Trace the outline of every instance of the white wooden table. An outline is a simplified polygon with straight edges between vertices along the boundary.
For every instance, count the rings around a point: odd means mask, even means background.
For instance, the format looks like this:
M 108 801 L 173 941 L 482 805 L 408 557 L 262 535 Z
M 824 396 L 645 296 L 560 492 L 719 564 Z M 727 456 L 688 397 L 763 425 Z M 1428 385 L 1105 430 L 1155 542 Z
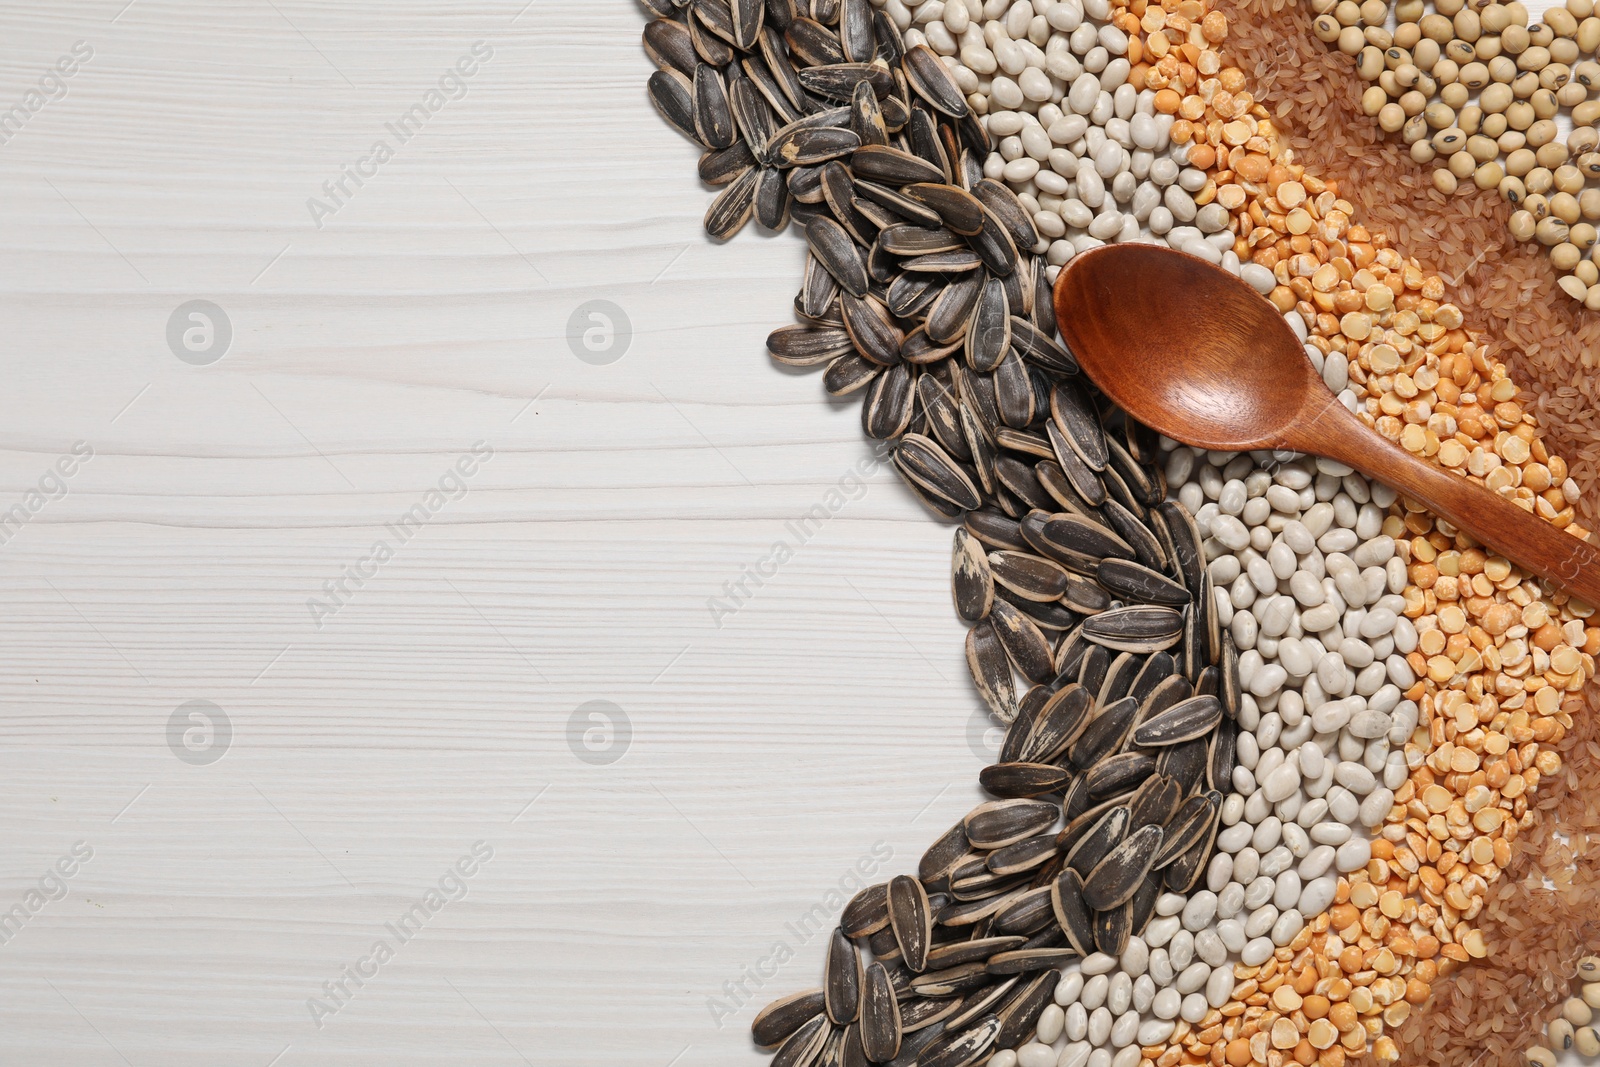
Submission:
M 765 358 L 764 334 L 788 320 L 802 253 L 793 235 L 707 243 L 695 152 L 648 107 L 636 5 L 497 2 L 360 5 L 317 0 L 8 3 L 0 14 L 0 110 L 23 106 L 0 148 L 0 359 L 0 539 L 0 1063 L 33 1065 L 754 1064 L 747 1023 L 766 999 L 816 983 L 825 939 L 801 928 L 863 860 L 878 879 L 912 867 L 922 847 L 972 803 L 983 735 L 947 596 L 948 535 L 881 466 L 857 490 L 847 477 L 869 454 L 855 411 Z M 623 308 L 632 337 L 584 361 L 568 342 L 568 319 L 591 299 Z M 736 611 L 715 617 L 708 603 L 787 537 L 795 551 Z M 426 97 L 475 45 L 493 52 L 435 102 Z M 836 507 L 803 543 L 786 527 L 833 493 Z M 222 318 L 168 320 L 194 299 L 220 307 L 232 337 L 220 353 Z M 624 709 L 626 730 L 581 716 L 591 700 Z M 481 441 L 472 476 L 450 481 L 452 467 Z M 69 76 L 30 97 L 61 59 Z

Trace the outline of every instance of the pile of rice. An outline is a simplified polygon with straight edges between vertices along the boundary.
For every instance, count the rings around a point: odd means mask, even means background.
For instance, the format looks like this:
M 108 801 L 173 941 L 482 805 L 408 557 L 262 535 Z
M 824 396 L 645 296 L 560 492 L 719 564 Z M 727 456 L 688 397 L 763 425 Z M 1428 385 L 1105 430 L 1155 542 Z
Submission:
M 1253 79 L 1254 97 L 1264 102 L 1298 161 L 1323 178 L 1339 179 L 1341 195 L 1355 205 L 1363 225 L 1388 233 L 1394 246 L 1451 284 L 1452 299 L 1525 391 L 1521 403 L 1538 414 L 1548 445 L 1565 459 L 1583 495 L 1577 511 L 1592 529 L 1600 518 L 1600 372 L 1600 315 L 1586 311 L 1557 288 L 1557 274 L 1541 246 L 1516 242 L 1506 228 L 1511 209 L 1495 193 L 1471 189 L 1448 197 L 1432 187 L 1430 167 L 1414 164 L 1398 139 L 1389 139 L 1359 108 L 1363 84 L 1348 57 L 1325 45 L 1312 33 L 1312 13 L 1303 0 L 1218 0 L 1216 7 L 1229 17 L 1228 58 Z

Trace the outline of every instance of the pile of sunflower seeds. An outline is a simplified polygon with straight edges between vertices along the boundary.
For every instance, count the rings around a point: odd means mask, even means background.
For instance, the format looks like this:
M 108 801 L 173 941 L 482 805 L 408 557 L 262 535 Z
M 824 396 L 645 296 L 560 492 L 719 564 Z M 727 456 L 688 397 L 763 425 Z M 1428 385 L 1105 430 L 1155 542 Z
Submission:
M 917 874 L 866 891 L 846 909 L 829 951 L 824 989 L 780 1000 L 757 1017 L 755 1035 L 781 1067 L 860 1062 L 1008 1067 L 1134 1067 L 1142 1047 L 1179 1039 L 1232 995 L 1234 966 L 1280 954 L 1332 900 L 1338 874 L 1367 864 L 1366 827 L 1379 826 L 1406 771 L 1401 747 L 1418 722 L 1405 659 L 1418 637 L 1399 610 L 1405 570 L 1379 524 L 1394 495 L 1339 466 L 1290 455 L 1213 453 L 1174 444 L 1127 420 L 1092 389 L 1056 337 L 1049 284 L 1074 245 L 1100 243 L 1094 234 L 1058 235 L 1036 180 L 1005 168 L 1015 155 L 1007 117 L 988 108 L 990 83 L 954 62 L 927 19 L 963 6 L 998 53 L 1027 1 L 928 0 L 909 11 L 896 0 L 645 0 L 657 15 L 644 40 L 658 67 L 649 95 L 671 124 L 702 148 L 701 176 L 723 187 L 707 215 L 707 232 L 724 239 L 746 224 L 803 227 L 809 248 L 795 325 L 773 332 L 768 350 L 784 364 L 822 367 L 829 392 L 862 395 L 865 432 L 891 444 L 904 483 L 938 515 L 958 520 L 951 577 L 976 687 L 1007 731 L 998 762 L 980 776 L 993 796 L 931 847 Z M 1102 79 L 1083 138 L 1059 142 L 1049 157 L 1059 171 L 1123 135 L 1150 102 Z M 1172 243 L 1249 276 L 1232 252 L 1164 219 L 1161 208 L 1124 216 L 1114 238 Z M 1079 0 L 1045 0 L 1051 18 Z M 1083 27 L 1104 14 L 1082 4 Z

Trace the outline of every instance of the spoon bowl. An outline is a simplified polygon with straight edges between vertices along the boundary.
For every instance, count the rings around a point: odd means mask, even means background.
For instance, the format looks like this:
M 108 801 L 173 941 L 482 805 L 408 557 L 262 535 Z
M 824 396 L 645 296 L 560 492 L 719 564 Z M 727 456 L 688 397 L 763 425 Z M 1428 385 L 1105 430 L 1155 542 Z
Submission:
M 1425 462 L 1365 425 L 1331 393 L 1308 358 L 1302 342 L 1273 305 L 1241 279 L 1198 257 L 1152 244 L 1112 244 L 1075 255 L 1062 269 L 1054 287 L 1054 305 L 1059 332 L 1082 370 L 1128 414 L 1173 439 L 1202 448 L 1226 451 L 1266 450 L 1321 455 L 1388 484 L 1464 532 L 1590 605 L 1600 605 L 1600 552 L 1586 540 L 1569 535 L 1480 483 Z

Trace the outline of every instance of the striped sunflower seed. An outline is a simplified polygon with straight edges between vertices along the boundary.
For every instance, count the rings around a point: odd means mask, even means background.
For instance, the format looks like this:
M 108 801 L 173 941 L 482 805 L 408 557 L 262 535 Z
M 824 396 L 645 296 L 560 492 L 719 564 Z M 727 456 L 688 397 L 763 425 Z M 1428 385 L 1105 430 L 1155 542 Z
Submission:
M 868 279 L 859 248 L 842 226 L 830 218 L 818 217 L 806 225 L 806 236 L 810 251 L 839 284 L 843 291 L 853 297 L 862 298 L 867 295 Z
M 1026 800 L 1001 800 L 983 803 L 966 815 L 961 824 L 970 843 L 976 848 L 990 850 L 1001 848 L 1038 834 L 1054 824 L 1058 815 L 1058 806 L 1045 802 Z
M 1133 733 L 1133 743 L 1145 747 L 1157 747 L 1177 744 L 1205 737 L 1214 729 L 1222 717 L 1222 706 L 1215 696 L 1199 695 L 1182 701 L 1142 722 Z
M 871 7 L 867 0 L 841 0 L 838 24 L 841 46 L 847 59 L 854 62 L 868 62 L 873 58 L 877 47 Z
M 702 141 L 695 122 L 696 112 L 692 85 L 688 78 L 676 70 L 658 70 L 648 78 L 647 91 L 652 104 L 666 121 L 681 134 L 709 149 L 714 147 Z
M 659 67 L 670 67 L 687 76 L 692 78 L 699 63 L 689 31 L 684 24 L 670 18 L 657 18 L 647 24 L 643 33 L 643 44 L 648 57 Z
M 784 168 L 818 164 L 848 155 L 859 149 L 860 139 L 853 130 L 846 128 L 803 126 L 796 123 L 777 131 L 767 143 L 767 157 L 773 165 Z
M 927 206 L 938 214 L 946 227 L 959 234 L 970 236 L 981 233 L 985 216 L 983 204 L 971 194 L 953 185 L 929 183 L 912 183 L 900 189 L 903 195 Z
M 923 44 L 906 50 L 901 62 L 908 84 L 917 95 L 940 113 L 958 118 L 968 114 L 969 110 L 965 96 L 937 54 Z
M 822 23 L 810 18 L 798 18 L 785 29 L 783 39 L 792 54 L 807 66 L 824 66 L 844 62 L 844 54 L 837 36 Z
M 979 780 L 984 789 L 993 795 L 1001 797 L 1036 797 L 1060 792 L 1071 781 L 1071 774 L 1063 768 L 1049 764 L 1016 762 L 990 765 L 980 772 Z
M 1138 604 L 1107 610 L 1084 620 L 1084 636 L 1090 640 L 1115 650 L 1146 653 L 1172 648 L 1183 637 L 1184 615 L 1168 607 Z
M 855 350 L 849 334 L 841 329 L 808 327 L 801 325 L 790 325 L 774 330 L 767 338 L 767 349 L 774 359 L 789 366 L 805 367 L 818 366 Z
M 787 225 L 790 215 L 790 198 L 786 182 L 781 171 L 774 168 L 761 168 L 758 173 L 753 205 L 753 216 L 760 225 L 772 231 L 779 231 Z
M 1038 1021 L 1047 1006 L 1052 1003 L 1054 991 L 1061 977 L 1061 972 L 1053 968 L 1038 975 L 1012 994 L 996 1014 L 1002 1023 L 994 1044 L 1001 1048 L 1014 1048 L 1034 1033 Z
M 768 1047 L 779 1045 L 809 1022 L 824 1014 L 825 996 L 821 988 L 792 994 L 775 1000 L 758 1012 L 751 1025 L 753 1039 L 757 1045 Z
M 710 148 L 717 149 L 729 147 L 733 142 L 737 133 L 725 86 L 720 72 L 708 64 L 700 64 L 693 75 L 694 118 L 698 139 Z
M 830 1035 L 831 1029 L 829 1021 L 825 1015 L 820 1015 L 807 1022 L 779 1046 L 771 1061 L 772 1067 L 810 1067 L 815 1063 Z
M 1081 875 L 1075 869 L 1068 867 L 1052 882 L 1051 891 L 1052 909 L 1057 921 L 1074 949 L 1082 956 L 1087 956 L 1094 951 L 1093 917 L 1083 898 Z
M 881 962 L 874 962 L 866 970 L 859 1013 L 862 1049 L 869 1060 L 875 1063 L 885 1063 L 893 1059 L 900 1050 L 902 1035 L 900 1010 L 896 993 L 887 970 Z
M 825 390 L 832 396 L 844 396 L 866 387 L 878 376 L 882 368 L 861 358 L 853 352 L 840 357 L 829 364 L 824 374 L 823 382 Z
M 932 915 L 929 908 L 929 898 L 921 883 L 909 876 L 899 875 L 890 880 L 888 892 L 889 911 L 892 929 L 906 965 L 914 972 L 920 972 L 925 968 L 932 937 Z
M 916 182 L 943 182 L 945 176 L 938 167 L 911 153 L 889 146 L 864 145 L 856 148 L 851 155 L 850 165 L 853 174 L 859 179 L 885 183 L 897 187 Z
M 1053 762 L 1061 756 L 1079 739 L 1089 722 L 1093 701 L 1088 691 L 1076 684 L 1068 684 L 1052 696 L 1035 718 L 1018 757 L 1021 761 L 1042 762 Z
M 935 340 L 941 342 L 961 341 L 964 337 L 974 309 L 982 292 L 984 281 L 981 273 L 973 272 L 946 285 L 927 313 L 926 324 L 928 335 Z
M 1184 587 L 1162 573 L 1136 562 L 1112 558 L 1102 561 L 1097 570 L 1097 579 L 1107 590 L 1123 599 L 1166 606 L 1182 606 L 1189 602 L 1190 594 Z
M 840 928 L 850 937 L 865 937 L 889 927 L 889 916 L 887 902 L 887 883 L 878 883 L 859 891 L 846 905 L 840 917 Z
M 712 202 L 704 221 L 704 227 L 708 235 L 718 240 L 729 240 L 748 222 L 752 215 L 757 187 L 761 169 L 751 168 L 725 187 Z
M 1084 881 L 1084 902 L 1095 911 L 1104 911 L 1119 907 L 1130 900 L 1151 869 L 1163 838 L 1162 826 L 1146 824 L 1134 830 L 1111 850 L 1095 867 Z
M 1010 723 L 1017 713 L 1015 692 L 1009 660 L 991 624 L 986 620 L 969 630 L 966 640 L 966 657 L 970 673 L 979 692 L 990 709 L 1001 722 Z
M 698 172 L 702 180 L 713 185 L 724 185 L 741 176 L 757 162 L 745 141 L 739 140 L 728 148 L 710 151 L 701 156 L 698 167 Z
M 976 622 L 987 616 L 994 602 L 994 580 L 982 545 L 962 527 L 955 531 L 952 564 L 952 593 L 958 615 L 970 622 Z
M 1159 768 L 1156 775 L 1142 783 L 1128 803 L 1131 825 L 1136 828 L 1146 825 L 1164 826 L 1174 817 L 1183 800 L 1183 791 L 1176 779 L 1161 774 Z
M 1070 578 L 1066 571 L 1051 561 L 1035 555 L 1010 551 L 996 551 L 989 555 L 988 560 L 995 581 L 1016 595 L 1032 601 L 1048 602 L 1058 600 L 1066 593 Z
M 836 929 L 831 937 L 826 955 L 824 987 L 826 1015 L 837 1025 L 844 1025 L 854 1021 L 859 1012 L 862 982 L 862 966 L 860 956 L 855 946 L 841 930 Z

